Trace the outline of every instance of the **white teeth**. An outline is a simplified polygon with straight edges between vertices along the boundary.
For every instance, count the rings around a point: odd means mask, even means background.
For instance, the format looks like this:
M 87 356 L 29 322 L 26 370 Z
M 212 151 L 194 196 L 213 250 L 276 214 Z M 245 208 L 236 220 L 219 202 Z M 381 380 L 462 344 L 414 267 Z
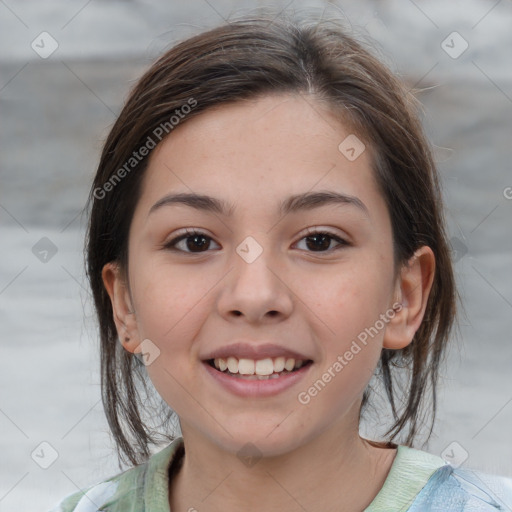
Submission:
M 274 371 L 274 364 L 272 360 L 273 359 L 268 358 L 266 359 L 256 361 L 255 368 L 255 373 L 258 375 L 262 376 L 266 376 L 270 375 L 275 372 Z
M 255 370 L 255 364 L 254 360 L 246 359 L 240 359 L 238 362 L 238 373 L 242 374 L 243 375 L 253 375 Z
M 278 373 L 283 371 L 285 366 L 285 358 L 283 357 L 278 357 L 274 359 L 274 372 L 276 372 Z
M 295 365 L 295 359 L 293 358 L 287 358 L 284 366 L 287 371 L 291 371 L 294 369 Z
M 229 372 L 234 374 L 238 373 L 238 360 L 235 358 L 230 356 L 227 360 L 227 365 Z
M 239 360 L 235 357 L 231 356 L 227 358 L 215 358 L 213 361 L 215 368 L 223 372 L 227 371 L 232 374 L 239 374 L 245 376 L 251 376 L 256 375 L 261 380 L 265 380 L 269 378 L 277 378 L 285 370 L 289 372 L 300 368 L 304 365 L 305 361 L 292 358 L 286 358 L 281 356 L 273 359 L 267 358 L 259 360 L 255 360 L 243 358 Z

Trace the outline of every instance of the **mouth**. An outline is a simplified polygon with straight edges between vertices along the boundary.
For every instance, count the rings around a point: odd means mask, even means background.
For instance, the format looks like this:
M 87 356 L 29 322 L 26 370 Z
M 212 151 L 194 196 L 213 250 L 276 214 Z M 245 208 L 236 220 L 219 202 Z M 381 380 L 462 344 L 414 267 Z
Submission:
M 284 344 L 270 343 L 263 343 L 252 340 L 252 342 L 236 342 L 216 349 L 200 357 L 203 367 L 206 371 L 208 382 L 212 384 L 214 389 L 221 389 L 242 398 L 264 399 L 277 396 L 299 386 L 300 382 L 304 381 L 314 365 L 314 360 L 307 355 L 289 347 Z
M 239 358 L 232 356 L 225 358 L 219 357 L 206 360 L 205 363 L 218 372 L 230 377 L 243 380 L 254 380 L 261 381 L 279 379 L 297 372 L 301 369 L 311 365 L 313 361 L 308 359 L 299 359 L 281 356 L 272 358 L 256 359 Z

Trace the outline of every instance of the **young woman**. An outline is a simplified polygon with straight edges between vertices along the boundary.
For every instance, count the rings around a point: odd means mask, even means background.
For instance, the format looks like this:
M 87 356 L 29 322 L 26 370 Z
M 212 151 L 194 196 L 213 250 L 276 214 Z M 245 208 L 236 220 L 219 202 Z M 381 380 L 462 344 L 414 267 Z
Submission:
M 63 500 L 55 510 L 133 512 L 282 511 L 423 511 L 502 510 L 512 494 L 511 480 L 454 468 L 438 457 L 412 448 L 426 414 L 433 425 L 437 374 L 455 316 L 454 279 L 443 223 L 441 198 L 435 166 L 415 111 L 415 101 L 389 71 L 335 22 L 302 22 L 266 17 L 242 19 L 186 40 L 165 53 L 138 82 L 107 139 L 92 189 L 87 251 L 88 273 L 98 315 L 102 350 L 103 404 L 121 455 L 135 467 Z M 371 377 L 384 384 L 394 418 L 382 442 L 360 436 L 359 421 L 371 399 Z M 153 385 L 164 403 L 164 411 L 155 410 L 148 401 Z M 151 456 L 159 432 L 172 443 Z M 176 414 L 182 434 L 173 439 L 169 421 Z

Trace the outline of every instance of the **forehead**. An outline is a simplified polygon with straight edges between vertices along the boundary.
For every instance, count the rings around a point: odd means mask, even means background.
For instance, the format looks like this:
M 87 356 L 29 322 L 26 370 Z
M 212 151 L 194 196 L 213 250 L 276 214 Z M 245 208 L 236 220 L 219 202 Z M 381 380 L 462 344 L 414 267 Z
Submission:
M 371 148 L 363 143 L 354 133 L 322 104 L 310 96 L 290 95 L 283 94 L 241 101 L 212 108 L 178 125 L 171 133 L 152 153 L 143 183 L 141 202 L 146 210 L 165 193 L 170 191 L 207 194 L 228 199 L 230 203 L 239 202 L 242 208 L 251 204 L 275 203 L 284 197 L 317 189 L 332 189 L 354 196 L 366 196 L 377 193 L 372 167 Z

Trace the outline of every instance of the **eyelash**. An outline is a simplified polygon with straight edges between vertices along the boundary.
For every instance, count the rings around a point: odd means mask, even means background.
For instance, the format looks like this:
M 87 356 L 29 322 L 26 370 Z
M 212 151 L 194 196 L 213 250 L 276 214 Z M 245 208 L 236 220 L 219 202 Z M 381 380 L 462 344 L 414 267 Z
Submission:
M 176 246 L 180 241 L 196 236 L 200 236 L 213 241 L 213 239 L 206 234 L 198 230 L 194 230 L 186 229 L 184 233 L 176 237 L 163 245 L 162 247 L 167 250 L 189 254 L 200 254 L 203 252 L 210 252 L 208 251 L 198 251 L 196 252 L 177 249 Z M 329 253 L 350 245 L 348 242 L 337 235 L 325 230 L 316 230 L 310 227 L 307 232 L 299 241 L 318 235 L 325 235 L 339 244 L 333 249 L 329 249 L 325 251 L 306 251 L 312 253 Z

